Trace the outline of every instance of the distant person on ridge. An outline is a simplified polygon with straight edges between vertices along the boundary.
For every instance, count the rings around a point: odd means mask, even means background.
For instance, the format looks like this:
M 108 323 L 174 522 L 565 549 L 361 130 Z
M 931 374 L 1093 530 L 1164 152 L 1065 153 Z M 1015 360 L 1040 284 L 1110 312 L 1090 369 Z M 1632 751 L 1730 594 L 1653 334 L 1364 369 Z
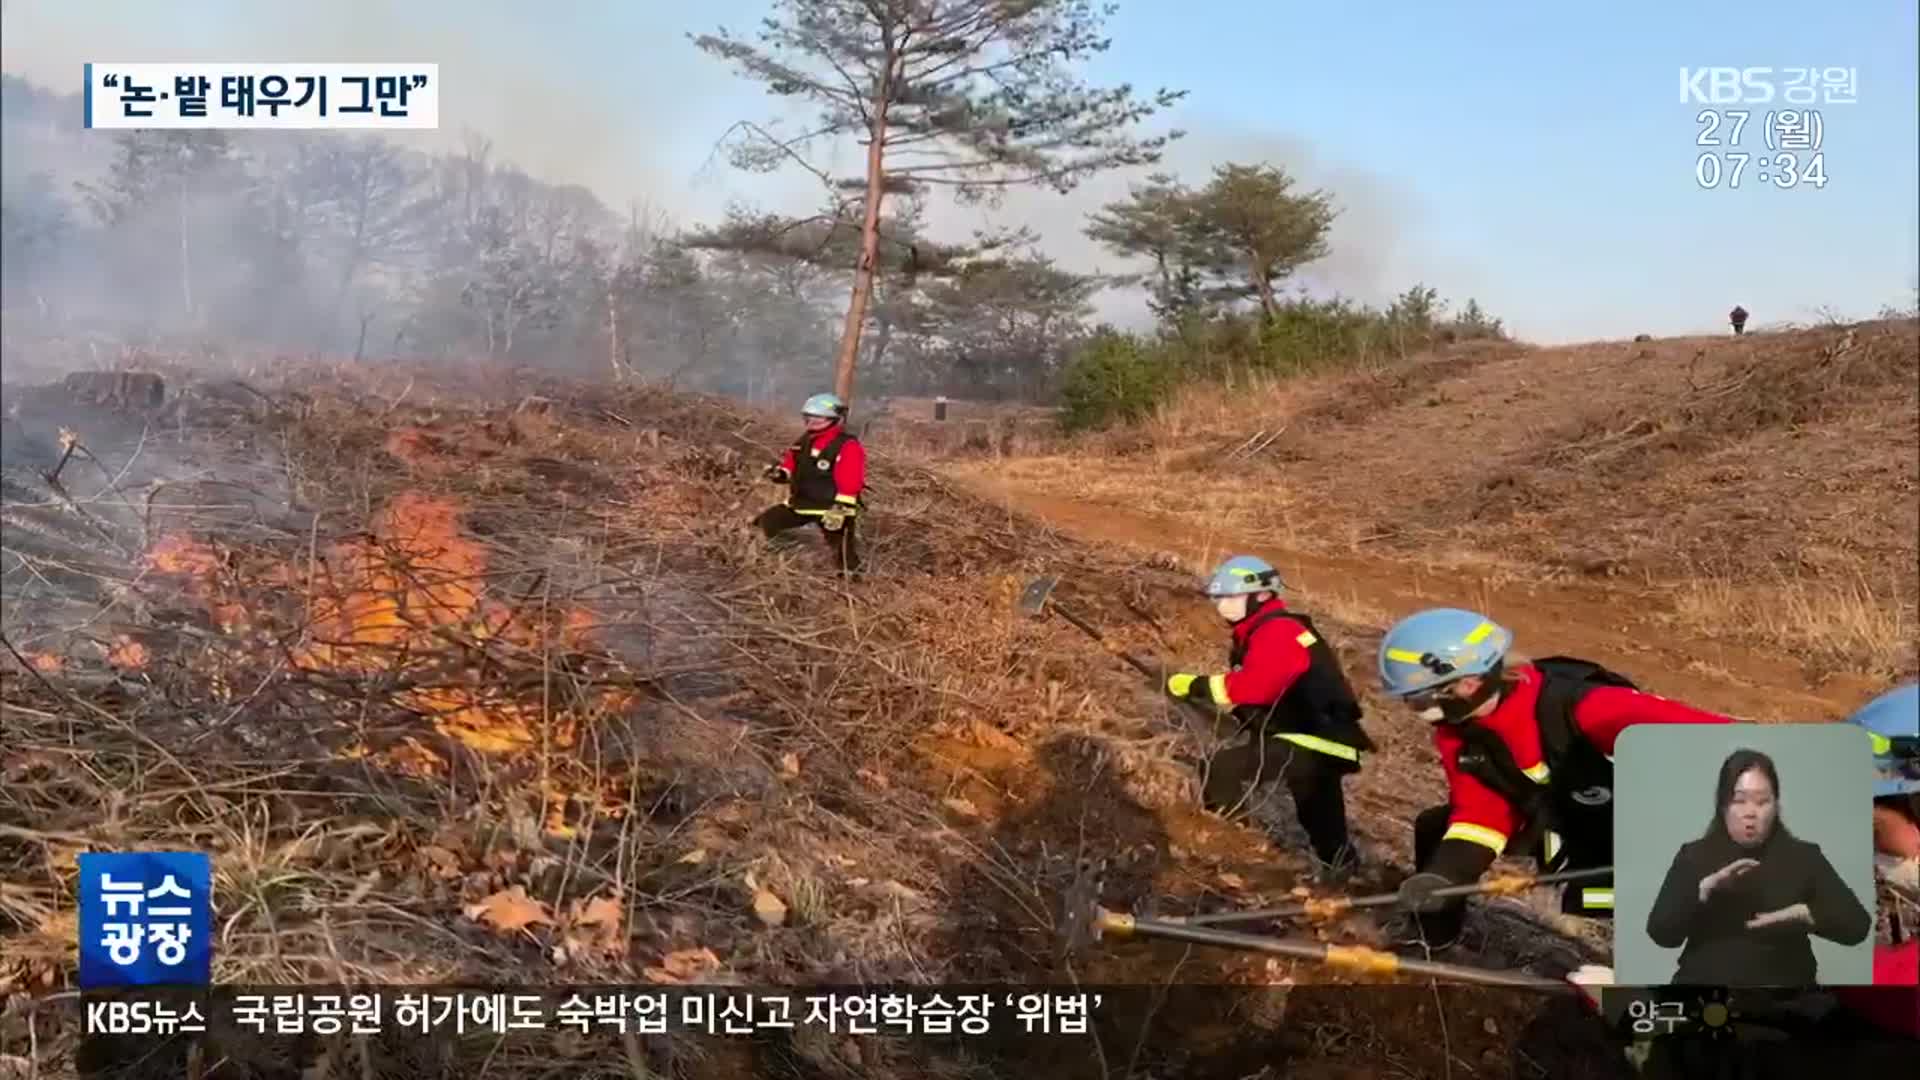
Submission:
M 1413 912 L 1421 940 L 1434 949 L 1456 942 L 1467 911 L 1462 897 L 1432 901 L 1434 889 L 1475 883 L 1502 853 L 1534 857 L 1543 873 L 1605 867 L 1613 864 L 1614 742 L 1626 727 L 1646 723 L 1727 723 L 1733 720 L 1639 691 L 1630 681 L 1591 662 L 1558 656 L 1509 665 L 1512 634 L 1478 613 L 1443 607 L 1420 612 L 1391 627 L 1381 644 L 1378 663 L 1382 687 L 1428 720 L 1449 786 L 1449 802 L 1420 813 L 1414 823 L 1415 873 L 1400 885 L 1402 905 Z M 1569 884 L 1562 895 L 1563 913 L 1608 920 L 1614 914 L 1611 877 Z
M 842 574 L 850 577 L 858 573 L 859 565 L 855 520 L 860 509 L 865 473 L 865 453 L 861 442 L 845 427 L 846 407 L 841 398 L 828 392 L 810 396 L 802 406 L 806 430 L 784 453 L 779 463 L 767 468 L 766 479 L 789 486 L 789 494 L 784 503 L 767 508 L 754 521 L 766 537 L 811 523 L 819 526 Z
M 1349 836 L 1342 782 L 1360 768 L 1360 754 L 1375 749 L 1359 724 L 1363 712 L 1328 642 L 1308 617 L 1288 608 L 1277 594 L 1284 585 L 1276 569 L 1259 558 L 1238 555 L 1220 564 L 1203 590 L 1233 630 L 1228 672 L 1207 676 L 1179 672 L 1168 677 L 1165 688 L 1171 696 L 1200 702 L 1229 713 L 1253 739 L 1221 750 L 1208 762 L 1203 797 L 1206 809 L 1232 818 L 1244 812 L 1258 786 L 1284 779 L 1318 861 L 1336 877 L 1349 873 L 1359 862 Z
M 1734 334 L 1739 335 L 1744 334 L 1744 328 L 1748 319 L 1748 313 L 1742 306 L 1734 306 L 1729 315 L 1730 321 Z

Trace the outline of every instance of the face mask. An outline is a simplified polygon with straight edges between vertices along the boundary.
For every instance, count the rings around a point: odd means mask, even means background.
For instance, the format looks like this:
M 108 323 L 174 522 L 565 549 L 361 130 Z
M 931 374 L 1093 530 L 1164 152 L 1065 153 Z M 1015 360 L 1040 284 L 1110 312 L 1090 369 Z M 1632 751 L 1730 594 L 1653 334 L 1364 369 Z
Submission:
M 1415 697 L 1411 701 L 1419 718 L 1430 723 L 1446 723 L 1457 724 L 1465 722 L 1493 696 L 1498 686 L 1493 680 L 1486 680 L 1480 690 L 1470 697 L 1462 697 L 1448 689 L 1437 689 Z
M 1875 859 L 1876 874 L 1883 882 L 1910 897 L 1920 899 L 1920 857 L 1910 857 L 1902 859 L 1876 854 Z
M 1237 595 L 1216 598 L 1215 602 L 1216 610 L 1223 619 L 1230 623 L 1237 623 L 1246 617 L 1249 597 L 1244 594 Z

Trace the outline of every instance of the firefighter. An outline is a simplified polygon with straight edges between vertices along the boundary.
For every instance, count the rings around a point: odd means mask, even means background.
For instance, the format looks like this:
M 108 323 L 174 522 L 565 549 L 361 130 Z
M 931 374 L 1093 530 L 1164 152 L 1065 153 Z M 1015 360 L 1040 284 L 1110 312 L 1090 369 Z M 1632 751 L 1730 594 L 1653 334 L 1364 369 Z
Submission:
M 1325 636 L 1307 616 L 1289 608 L 1278 593 L 1285 586 L 1274 566 L 1252 556 L 1235 556 L 1218 566 L 1203 590 L 1232 629 L 1228 672 L 1211 675 L 1172 673 L 1164 685 L 1171 696 L 1205 704 L 1230 714 L 1240 733 L 1251 732 L 1251 738 L 1218 751 L 1207 763 L 1202 799 L 1209 810 L 1232 817 L 1241 815 L 1256 788 L 1276 780 L 1284 780 L 1317 859 L 1329 877 L 1346 877 L 1358 864 L 1358 854 L 1350 839 L 1342 783 L 1360 767 L 1360 755 L 1375 748 L 1360 726 L 1362 710 Z
M 1729 314 L 1730 324 L 1735 335 L 1742 335 L 1748 318 L 1748 313 L 1743 307 L 1736 305 Z
M 865 477 L 864 446 L 845 428 L 846 404 L 835 394 L 823 393 L 810 396 L 802 406 L 806 430 L 783 454 L 780 462 L 766 469 L 766 479 L 789 486 L 787 500 L 762 512 L 754 522 L 768 539 L 781 532 L 813 523 L 820 527 L 842 575 L 855 576 L 860 565 L 855 522 L 860 509 Z
M 1733 720 L 1639 691 L 1631 681 L 1592 662 L 1559 656 L 1508 665 L 1512 634 L 1477 612 L 1443 608 L 1420 612 L 1390 628 L 1379 650 L 1379 674 L 1387 693 L 1406 702 L 1433 725 L 1433 736 L 1449 785 L 1449 802 L 1422 812 L 1414 823 L 1416 872 L 1401 885 L 1401 898 L 1427 946 L 1443 948 L 1457 940 L 1466 912 L 1462 898 L 1434 902 L 1428 895 L 1437 888 L 1475 882 L 1504 852 L 1534 857 L 1544 873 L 1612 865 L 1613 742 L 1624 728 L 1640 723 L 1727 723 Z M 1565 888 L 1562 911 L 1594 918 L 1612 918 L 1611 877 Z
M 1880 925 L 1875 949 L 1874 984 L 1914 986 L 1920 975 L 1920 683 L 1911 683 L 1876 698 L 1847 719 L 1849 723 L 1866 729 L 1872 739 L 1876 770 L 1873 792 L 1873 822 L 1876 876 L 1880 886 Z M 1904 1000 L 1860 994 L 1863 1010 L 1879 1009 L 1878 1018 L 1908 1035 L 1920 1037 L 1920 997 L 1910 995 Z

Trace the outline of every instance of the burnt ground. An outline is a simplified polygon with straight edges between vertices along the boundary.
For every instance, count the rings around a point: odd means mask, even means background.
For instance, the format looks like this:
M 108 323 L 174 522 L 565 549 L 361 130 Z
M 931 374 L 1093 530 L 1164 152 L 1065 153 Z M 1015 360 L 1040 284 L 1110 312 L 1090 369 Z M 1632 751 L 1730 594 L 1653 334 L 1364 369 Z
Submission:
M 1620 1060 L 1569 998 L 1339 974 L 1313 964 L 1162 943 L 1105 941 L 1063 966 L 1055 952 L 1059 894 L 1085 855 L 1109 860 L 1105 904 L 1168 913 L 1283 900 L 1311 886 L 1282 798 L 1256 827 L 1228 824 L 1193 809 L 1187 742 L 1152 689 L 1061 621 L 1022 618 L 1013 599 L 1034 574 L 1062 574 L 1061 596 L 1130 647 L 1169 656 L 1210 654 L 1218 644 L 1186 570 L 1119 546 L 1084 542 L 962 492 L 933 473 L 879 452 L 867 535 L 872 578 L 851 588 L 831 575 L 813 537 L 768 546 L 741 526 L 775 491 L 756 477 L 786 433 L 724 403 L 641 388 L 571 386 L 517 375 L 335 367 L 274 369 L 236 385 L 166 368 L 167 399 L 10 392 L 4 544 L 6 605 L 0 805 L 1 1062 L 71 1076 L 77 852 L 137 848 L 208 850 L 216 854 L 217 981 L 228 983 L 1000 984 L 1171 987 L 1163 1000 L 1127 999 L 1101 1018 L 1098 1035 L 1001 1046 L 828 1037 L 479 1040 L 407 1066 L 417 1075 L 998 1076 L 1044 1069 L 1070 1076 L 1611 1076 Z M 1379 765 L 1351 796 L 1357 830 L 1374 861 L 1359 887 L 1389 887 L 1404 870 L 1409 813 L 1439 797 L 1420 734 L 1378 719 Z M 1602 938 L 1513 900 L 1483 905 L 1459 960 L 1555 974 L 1603 953 Z M 1370 641 L 1365 621 L 1328 618 L 1351 668 L 1363 672 Z M 1379 929 L 1359 919 L 1297 933 L 1364 945 Z

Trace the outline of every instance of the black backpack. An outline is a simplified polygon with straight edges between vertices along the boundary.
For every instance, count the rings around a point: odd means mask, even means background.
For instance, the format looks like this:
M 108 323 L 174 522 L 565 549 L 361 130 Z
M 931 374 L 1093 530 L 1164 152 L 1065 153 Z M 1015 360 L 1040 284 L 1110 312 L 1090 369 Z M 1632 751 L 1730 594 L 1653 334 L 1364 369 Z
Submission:
M 1541 733 L 1543 760 L 1556 773 L 1580 744 L 1590 746 L 1578 732 L 1573 721 L 1575 708 L 1588 692 L 1599 687 L 1608 686 L 1636 690 L 1640 689 L 1632 680 L 1595 663 L 1570 657 L 1552 656 L 1533 661 L 1543 678 L 1540 694 L 1536 704 L 1535 717 Z
M 1552 775 L 1563 778 L 1577 771 L 1590 777 L 1602 772 L 1611 781 L 1611 763 L 1577 731 L 1573 717 L 1578 702 L 1593 689 L 1605 686 L 1639 689 L 1630 679 L 1592 662 L 1555 655 L 1532 662 L 1542 675 L 1542 685 L 1535 709 L 1535 721 L 1540 733 L 1542 758 Z M 1506 799 L 1529 822 L 1515 846 L 1530 842 L 1528 837 L 1549 826 L 1554 800 L 1550 789 L 1534 782 L 1521 771 L 1504 741 L 1488 729 L 1469 723 L 1461 731 L 1465 741 L 1459 761 L 1462 768 Z

